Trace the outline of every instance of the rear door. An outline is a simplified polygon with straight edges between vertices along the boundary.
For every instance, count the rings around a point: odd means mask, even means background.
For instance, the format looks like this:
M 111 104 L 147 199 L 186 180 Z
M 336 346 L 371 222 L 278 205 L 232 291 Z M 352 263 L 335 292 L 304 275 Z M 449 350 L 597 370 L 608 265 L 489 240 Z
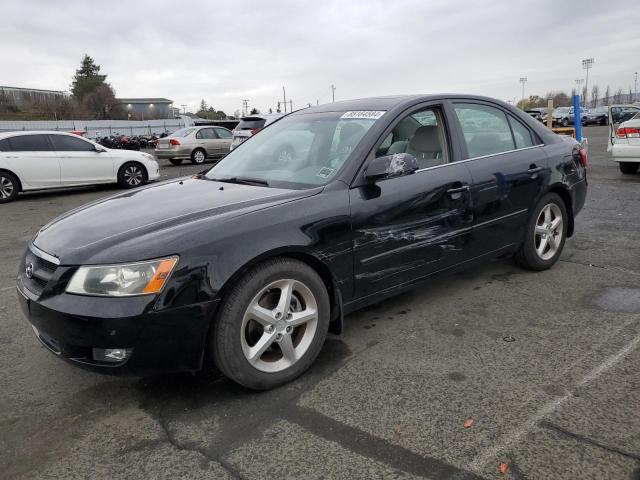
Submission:
M 484 255 L 520 241 L 531 209 L 539 197 L 549 176 L 547 157 L 537 136 L 523 123 L 510 113 L 496 105 L 480 102 L 454 103 L 454 109 L 458 118 L 466 150 L 467 165 L 473 179 L 472 193 L 473 211 L 473 242 L 469 250 L 473 256 Z
M 97 151 L 95 145 L 77 136 L 51 134 L 49 138 L 60 159 L 61 171 L 61 185 L 72 185 L 102 183 L 115 182 L 115 176 L 113 160 L 111 154 L 107 151 Z
M 412 174 L 378 181 L 374 185 L 366 183 L 350 190 L 350 200 L 352 221 L 356 296 L 363 297 L 410 283 L 433 272 L 452 266 L 464 260 L 464 247 L 468 243 L 472 218 L 469 188 L 471 176 L 465 164 L 457 161 L 459 153 L 452 143 L 445 119 L 443 105 L 436 104 L 412 110 L 391 126 L 379 140 L 369 158 L 394 153 L 410 153 L 418 158 L 421 169 Z M 419 134 L 426 131 L 437 132 L 437 137 Z
M 218 155 L 226 155 L 230 150 L 231 144 L 233 137 L 231 131 L 221 127 L 215 127 L 214 129 L 217 137 Z
M 199 146 L 203 147 L 206 151 L 208 156 L 217 156 L 219 153 L 219 146 L 217 143 L 217 137 L 215 133 L 213 128 L 201 128 L 196 134 L 196 141 Z
M 52 148 L 47 135 L 43 134 L 25 134 L 7 138 L 2 154 L 11 170 L 18 176 L 25 189 L 32 188 L 48 188 L 60 186 L 60 165 L 58 155 Z

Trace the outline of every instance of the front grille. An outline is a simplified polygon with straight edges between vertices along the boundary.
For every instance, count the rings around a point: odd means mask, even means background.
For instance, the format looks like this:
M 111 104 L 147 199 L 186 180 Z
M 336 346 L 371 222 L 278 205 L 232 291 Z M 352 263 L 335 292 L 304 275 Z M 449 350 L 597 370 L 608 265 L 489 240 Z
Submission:
M 40 296 L 49 281 L 53 276 L 57 268 L 57 265 L 37 255 L 29 249 L 26 255 L 24 264 L 25 270 L 21 274 L 24 286 L 30 291 L 36 295 Z M 27 268 L 30 264 L 33 265 L 31 278 L 30 279 L 26 273 Z

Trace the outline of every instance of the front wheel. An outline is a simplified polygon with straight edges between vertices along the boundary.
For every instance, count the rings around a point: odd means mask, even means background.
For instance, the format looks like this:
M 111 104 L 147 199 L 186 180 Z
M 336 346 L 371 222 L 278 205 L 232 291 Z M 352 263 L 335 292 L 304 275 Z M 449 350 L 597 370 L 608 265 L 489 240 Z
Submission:
M 136 162 L 127 162 L 119 170 L 117 178 L 118 184 L 123 188 L 134 188 L 139 186 L 146 182 L 148 178 L 147 172 L 144 166 Z
M 619 162 L 619 168 L 622 174 L 635 174 L 638 170 L 640 166 L 640 163 L 636 162 Z
M 304 263 L 293 259 L 277 258 L 258 265 L 238 281 L 224 299 L 215 322 L 210 344 L 215 364 L 227 377 L 248 388 L 259 390 L 271 389 L 294 379 L 307 370 L 317 357 L 323 345 L 328 330 L 330 311 L 329 297 L 324 283 L 317 273 Z
M 561 197 L 554 193 L 548 193 L 537 204 L 528 222 L 524 242 L 515 256 L 517 263 L 523 267 L 532 270 L 547 270 L 558 260 L 564 246 L 567 232 L 568 217 L 566 207 Z

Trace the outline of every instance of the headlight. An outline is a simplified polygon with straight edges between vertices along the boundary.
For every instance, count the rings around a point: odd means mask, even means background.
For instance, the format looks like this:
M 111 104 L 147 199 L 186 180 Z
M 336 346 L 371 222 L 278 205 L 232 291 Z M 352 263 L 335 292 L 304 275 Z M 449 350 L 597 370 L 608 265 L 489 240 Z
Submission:
M 97 296 L 109 296 L 118 297 L 155 294 L 161 291 L 178 261 L 177 257 L 117 265 L 89 266 L 81 266 L 74 274 L 66 289 L 68 293 Z

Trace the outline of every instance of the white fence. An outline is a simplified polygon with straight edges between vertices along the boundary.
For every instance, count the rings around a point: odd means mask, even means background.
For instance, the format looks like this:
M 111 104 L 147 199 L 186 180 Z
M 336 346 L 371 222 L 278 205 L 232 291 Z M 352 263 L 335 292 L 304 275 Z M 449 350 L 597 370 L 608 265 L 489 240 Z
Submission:
M 159 135 L 163 133 L 169 134 L 183 127 L 194 124 L 187 116 L 179 119 L 173 119 L 138 121 L 114 120 L 86 120 L 52 121 L 0 121 L 0 132 L 19 131 L 29 131 L 42 130 L 71 132 L 72 131 L 81 131 L 86 132 L 85 137 L 93 138 L 119 134 L 131 136 L 136 135 Z

